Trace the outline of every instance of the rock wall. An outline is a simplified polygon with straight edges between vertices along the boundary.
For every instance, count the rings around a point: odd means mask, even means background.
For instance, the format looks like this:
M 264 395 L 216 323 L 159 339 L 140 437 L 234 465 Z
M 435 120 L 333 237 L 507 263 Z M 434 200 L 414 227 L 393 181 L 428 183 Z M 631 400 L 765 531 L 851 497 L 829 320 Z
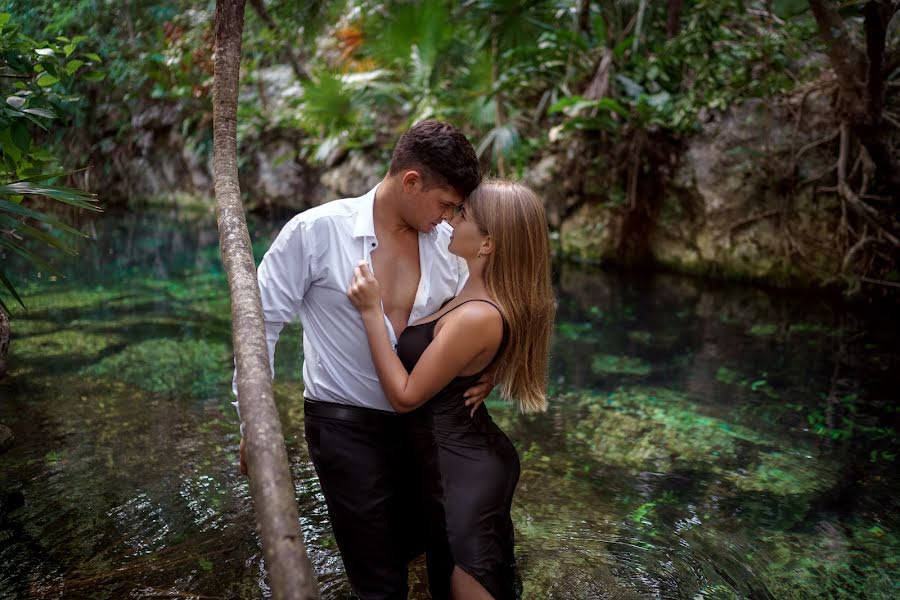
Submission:
M 655 207 L 651 226 L 643 235 L 651 262 L 680 271 L 790 285 L 813 285 L 833 275 L 841 260 L 829 243 L 840 219 L 840 205 L 835 195 L 818 192 L 812 183 L 802 183 L 827 173 L 836 160 L 836 140 L 807 150 L 796 160 L 799 150 L 837 130 L 826 95 L 816 93 L 773 101 L 748 101 L 703 124 L 700 132 L 687 140 L 677 159 L 677 163 L 659 198 L 644 199 L 641 204 Z M 609 193 L 603 201 L 580 203 L 560 221 L 560 248 L 565 255 L 589 262 L 616 261 L 620 256 L 622 225 L 628 210 Z M 561 180 L 564 161 L 545 157 L 533 183 L 549 198 L 559 195 L 554 183 Z M 560 165 L 555 176 L 549 164 Z
M 834 276 L 841 260 L 830 242 L 840 219 L 840 206 L 835 194 L 816 192 L 815 179 L 828 173 L 836 158 L 836 139 L 799 151 L 836 131 L 829 98 L 821 91 L 779 99 L 748 101 L 707 119 L 696 135 L 660 150 L 650 140 L 646 152 L 663 156 L 664 168 L 640 173 L 637 189 L 646 195 L 637 202 L 644 215 L 638 231 L 631 227 L 636 213 L 620 187 L 610 186 L 607 176 L 623 157 L 606 154 L 599 145 L 563 143 L 545 153 L 526 173 L 525 179 L 544 196 L 551 227 L 558 233 L 560 252 L 576 260 L 591 262 L 640 260 L 679 271 L 787 285 L 814 286 Z M 300 158 L 301 140 L 297 131 L 274 131 L 252 140 L 241 140 L 241 185 L 251 207 L 278 206 L 294 212 L 337 198 L 362 194 L 378 182 L 386 168 L 373 151 L 333 152 L 321 166 L 313 166 Z M 180 133 L 185 111 L 179 107 L 149 105 L 132 117 L 133 141 L 126 151 L 115 145 L 104 146 L 106 171 L 99 186 L 105 194 L 133 198 L 186 194 L 212 198 L 211 161 Z M 273 76 L 266 82 L 268 102 L 291 93 L 290 75 Z

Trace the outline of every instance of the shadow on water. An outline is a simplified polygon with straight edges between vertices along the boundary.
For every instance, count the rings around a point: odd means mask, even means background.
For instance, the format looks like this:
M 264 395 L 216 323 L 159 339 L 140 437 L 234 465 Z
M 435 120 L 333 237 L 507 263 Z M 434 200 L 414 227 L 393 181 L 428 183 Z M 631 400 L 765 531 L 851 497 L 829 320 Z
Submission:
M 524 598 L 889 598 L 898 595 L 897 451 L 895 374 L 899 366 L 896 312 L 878 308 L 859 310 L 819 296 L 713 283 L 669 275 L 598 271 L 559 265 L 555 276 L 559 308 L 551 362 L 551 408 L 546 414 L 523 416 L 500 400 L 488 400 L 491 413 L 512 438 L 522 458 L 522 474 L 513 509 Z M 93 224 L 98 237 L 76 262 L 61 264 L 66 280 L 36 282 L 23 287 L 29 311 L 15 311 L 10 376 L 0 384 L 0 420 L 15 431 L 16 443 L 0 460 L 0 598 L 269 597 L 247 483 L 236 473 L 237 427 L 230 401 L 231 361 L 229 307 L 213 218 L 159 213 L 102 218 Z M 276 393 L 290 455 L 303 528 L 325 599 L 350 597 L 319 487 L 302 438 L 301 333 L 295 325 L 286 329 L 276 360 Z M 258 260 L 277 230 L 278 224 L 251 222 Z M 420 564 L 412 571 L 413 598 L 427 597 Z

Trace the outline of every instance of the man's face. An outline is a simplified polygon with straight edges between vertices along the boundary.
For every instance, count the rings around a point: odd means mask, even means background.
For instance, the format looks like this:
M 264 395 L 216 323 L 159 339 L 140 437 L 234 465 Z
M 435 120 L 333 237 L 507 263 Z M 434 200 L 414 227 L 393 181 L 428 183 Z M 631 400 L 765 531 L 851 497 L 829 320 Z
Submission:
M 443 220 L 451 220 L 456 210 L 462 206 L 464 199 L 454 188 L 443 188 L 434 186 L 425 191 L 419 190 L 411 199 L 410 216 L 408 224 L 421 232 L 430 232 Z

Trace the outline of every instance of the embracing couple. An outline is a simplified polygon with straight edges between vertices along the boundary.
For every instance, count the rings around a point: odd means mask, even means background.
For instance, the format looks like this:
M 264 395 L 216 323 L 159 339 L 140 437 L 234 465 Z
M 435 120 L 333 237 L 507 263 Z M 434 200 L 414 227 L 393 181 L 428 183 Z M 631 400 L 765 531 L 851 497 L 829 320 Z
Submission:
M 271 365 L 282 325 L 299 319 L 303 329 L 305 434 L 344 565 L 355 594 L 362 599 L 406 600 L 409 561 L 425 551 L 432 598 L 505 600 L 517 597 L 510 507 L 520 471 L 516 449 L 491 418 L 482 401 L 494 386 L 523 411 L 544 411 L 548 347 L 554 313 L 547 225 L 541 200 L 525 186 L 507 181 L 481 181 L 477 156 L 462 132 L 448 124 L 430 119 L 416 124 L 398 140 L 388 173 L 376 188 L 361 197 L 330 202 L 297 215 L 283 228 L 262 261 L 258 273 Z M 243 439 L 240 460 L 245 473 Z

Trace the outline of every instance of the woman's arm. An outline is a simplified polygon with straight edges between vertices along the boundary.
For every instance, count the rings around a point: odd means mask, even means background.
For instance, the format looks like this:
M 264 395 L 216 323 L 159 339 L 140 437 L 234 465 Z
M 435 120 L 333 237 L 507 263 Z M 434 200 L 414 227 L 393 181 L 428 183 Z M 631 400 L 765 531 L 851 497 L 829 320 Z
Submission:
M 412 372 L 408 374 L 392 347 L 385 327 L 378 285 L 365 263 L 361 263 L 356 269 L 356 276 L 348 292 L 352 303 L 360 310 L 377 374 L 387 398 L 397 412 L 406 412 L 416 408 L 432 397 L 486 352 L 495 352 L 502 338 L 502 319 L 494 308 L 482 303 L 473 303 L 447 317 Z

